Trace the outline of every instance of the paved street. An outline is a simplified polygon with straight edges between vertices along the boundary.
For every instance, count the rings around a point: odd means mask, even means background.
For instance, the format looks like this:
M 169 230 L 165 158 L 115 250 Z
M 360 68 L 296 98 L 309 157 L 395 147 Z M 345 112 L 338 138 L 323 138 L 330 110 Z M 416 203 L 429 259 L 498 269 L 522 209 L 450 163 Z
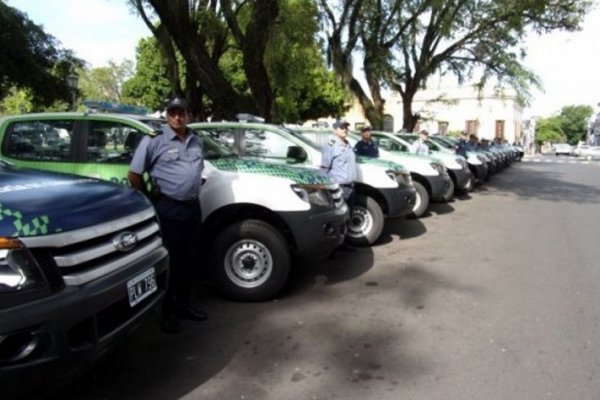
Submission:
M 417 400 L 448 399 L 597 399 L 600 393 L 600 249 L 597 230 L 600 225 L 600 164 L 527 162 L 514 164 L 471 195 L 448 204 L 436 204 L 432 213 L 419 220 L 400 220 L 387 224 L 383 242 L 371 248 L 337 254 L 334 259 L 298 265 L 294 283 L 275 301 L 251 305 L 221 301 L 208 287 L 198 287 L 198 304 L 211 314 L 208 322 L 185 322 L 183 333 L 171 337 L 161 333 L 155 321 L 149 321 L 93 369 L 54 397 L 58 398 L 113 399 L 212 399 L 225 400 L 340 399 Z

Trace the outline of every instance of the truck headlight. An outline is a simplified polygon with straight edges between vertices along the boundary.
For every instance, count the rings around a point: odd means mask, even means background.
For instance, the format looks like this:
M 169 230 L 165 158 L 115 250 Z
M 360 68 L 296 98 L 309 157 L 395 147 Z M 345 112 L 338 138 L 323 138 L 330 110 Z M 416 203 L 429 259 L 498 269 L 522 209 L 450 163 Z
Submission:
M 436 163 L 432 163 L 430 164 L 433 169 L 435 169 L 439 176 L 440 175 L 444 175 L 445 169 L 446 168 L 442 165 L 444 164 Z
M 389 177 L 400 185 L 412 185 L 412 178 L 408 172 L 407 171 L 397 170 L 388 170 L 386 172 Z
M 328 207 L 333 207 L 333 201 L 328 190 L 325 186 L 321 185 L 310 185 L 298 184 L 292 186 L 293 191 L 297 194 L 299 198 L 306 202 L 319 206 Z
M 44 279 L 40 269 L 37 263 L 27 248 L 17 239 L 1 237 L 0 240 L 0 293 L 15 292 L 21 291 L 42 286 L 44 285 Z

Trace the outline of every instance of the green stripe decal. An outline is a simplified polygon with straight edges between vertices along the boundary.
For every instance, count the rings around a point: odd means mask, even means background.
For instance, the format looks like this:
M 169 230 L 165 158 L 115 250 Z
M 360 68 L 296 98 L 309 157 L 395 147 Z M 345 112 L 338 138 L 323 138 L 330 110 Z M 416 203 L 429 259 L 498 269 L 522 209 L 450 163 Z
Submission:
M 289 179 L 298 184 L 320 184 L 329 185 L 334 182 L 327 176 L 314 169 L 298 167 L 290 167 L 285 165 L 245 159 L 236 159 L 228 158 L 226 159 L 209 160 L 214 167 L 220 170 L 233 172 L 248 173 L 278 177 Z
M 371 157 L 357 156 L 357 163 L 362 164 L 368 164 L 380 166 L 385 168 L 389 170 L 402 171 L 407 171 L 403 165 L 390 161 L 384 159 Z
M 9 209 L 0 204 L 0 221 L 4 222 L 4 220 L 12 220 L 12 224 L 16 231 L 6 236 L 16 237 L 45 235 L 49 233 L 50 218 L 46 215 L 42 215 L 31 218 L 29 222 L 25 221 L 21 212 Z M 56 229 L 55 232 L 60 232 L 62 229 Z

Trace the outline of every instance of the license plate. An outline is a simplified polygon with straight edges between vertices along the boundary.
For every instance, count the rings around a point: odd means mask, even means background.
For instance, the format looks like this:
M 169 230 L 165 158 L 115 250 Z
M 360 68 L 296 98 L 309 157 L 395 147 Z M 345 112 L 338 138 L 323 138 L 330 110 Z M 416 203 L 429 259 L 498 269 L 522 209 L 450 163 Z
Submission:
M 133 307 L 149 296 L 157 290 L 156 278 L 154 269 L 150 268 L 127 282 L 127 287 L 130 307 Z

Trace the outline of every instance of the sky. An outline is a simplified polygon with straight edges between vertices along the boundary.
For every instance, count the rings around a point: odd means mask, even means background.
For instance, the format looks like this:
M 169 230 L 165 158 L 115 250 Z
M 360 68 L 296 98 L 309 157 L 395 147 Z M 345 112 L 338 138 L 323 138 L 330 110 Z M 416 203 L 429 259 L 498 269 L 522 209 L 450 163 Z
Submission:
M 60 41 L 65 48 L 72 49 L 77 57 L 84 59 L 94 67 L 106 66 L 110 60 L 120 62 L 125 58 L 135 61 L 135 49 L 139 38 L 150 36 L 150 32 L 141 19 L 130 11 L 126 0 L 7 0 L 8 4 L 26 13 L 32 22 L 43 26 L 45 32 L 51 34 Z M 526 40 L 528 55 L 524 62 L 527 67 L 535 71 L 541 79 L 544 86 L 544 92 L 533 90 L 533 102 L 524 112 L 525 116 L 548 116 L 559 111 L 564 105 L 590 105 L 596 114 L 600 109 L 600 77 L 600 4 L 584 20 L 582 32 L 555 32 L 541 36 L 533 35 Z

